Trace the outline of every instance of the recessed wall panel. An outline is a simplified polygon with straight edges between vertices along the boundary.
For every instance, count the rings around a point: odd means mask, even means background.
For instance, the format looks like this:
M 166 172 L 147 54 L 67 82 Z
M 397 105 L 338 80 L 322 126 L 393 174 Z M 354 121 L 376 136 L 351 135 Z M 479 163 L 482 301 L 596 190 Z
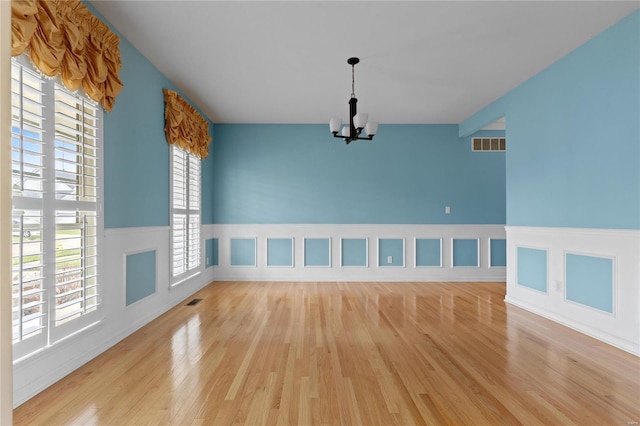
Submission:
M 293 238 L 267 238 L 267 266 L 278 267 L 293 267 Z
M 400 238 L 380 238 L 378 241 L 378 265 L 381 267 L 387 267 L 391 266 L 400 267 L 404 267 L 404 239 Z
M 367 238 L 346 238 L 341 240 L 341 265 L 348 267 L 367 267 L 368 265 L 367 259 L 368 255 L 367 250 Z
M 330 238 L 305 238 L 304 243 L 304 265 L 310 267 L 331 267 L 330 254 Z
M 205 267 L 219 266 L 219 239 L 215 238 L 205 240 Z
M 128 306 L 156 292 L 156 250 L 128 255 L 126 257 L 126 305 Z
M 567 253 L 565 259 L 566 299 L 575 302 L 613 314 L 613 260 L 609 258 L 591 256 Z
M 239 266 L 252 267 L 256 266 L 256 240 L 253 238 L 232 238 L 230 241 L 230 262 L 231 266 Z
M 479 267 L 479 262 L 478 239 L 453 239 L 452 249 L 453 251 L 453 267 Z
M 416 267 L 441 267 L 442 263 L 441 248 L 441 239 L 416 239 L 415 255 Z
M 490 267 L 506 267 L 506 239 L 490 239 Z
M 547 251 L 542 249 L 538 249 L 522 247 L 517 247 L 517 284 L 526 287 L 543 292 L 547 292 L 548 283 L 547 282 Z

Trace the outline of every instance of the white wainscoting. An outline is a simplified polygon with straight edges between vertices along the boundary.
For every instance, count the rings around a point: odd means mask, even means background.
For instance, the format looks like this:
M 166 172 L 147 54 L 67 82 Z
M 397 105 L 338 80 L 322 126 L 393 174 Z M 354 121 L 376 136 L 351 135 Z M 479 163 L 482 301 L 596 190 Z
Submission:
M 490 267 L 489 239 L 505 239 L 504 225 L 333 225 L 329 224 L 309 225 L 262 225 L 234 225 L 203 225 L 203 239 L 218 238 L 219 266 L 212 267 L 216 281 L 370 281 L 504 281 L 506 277 L 506 267 Z M 294 238 L 294 267 L 267 267 L 267 238 Z M 368 261 L 366 267 L 341 267 L 341 257 L 340 243 L 342 238 L 366 238 L 368 243 Z M 415 238 L 442 239 L 442 267 L 415 267 Z M 304 238 L 329 238 L 331 246 L 331 261 L 329 267 L 304 267 Z M 405 242 L 405 251 L 404 267 L 378 266 L 378 238 L 403 238 Z M 479 239 L 479 267 L 452 267 L 452 239 Z M 230 265 L 230 241 L 234 238 L 256 238 L 257 266 L 243 267 Z
M 101 321 L 52 346 L 14 363 L 14 406 L 19 405 L 95 357 L 146 324 L 181 302 L 213 280 L 213 268 L 205 269 L 197 276 L 171 288 L 169 286 L 169 227 L 143 227 L 135 228 L 107 229 L 104 234 L 102 261 L 102 294 Z M 156 292 L 129 306 L 125 305 L 126 277 L 126 254 L 143 252 L 156 250 Z
M 169 227 L 151 227 L 108 229 L 104 233 L 102 261 L 102 302 L 99 322 L 58 343 L 39 352 L 14 362 L 14 408 L 81 366 L 213 281 L 233 280 L 368 281 L 505 281 L 505 267 L 489 267 L 489 240 L 505 238 L 504 226 L 500 225 L 202 225 L 202 250 L 204 259 L 205 239 L 219 238 L 219 266 L 206 268 L 196 277 L 169 288 Z M 148 251 L 156 251 L 156 292 L 126 307 L 126 255 Z M 266 267 L 266 238 L 294 238 L 294 267 Z M 368 267 L 340 267 L 340 238 L 368 238 Z M 304 238 L 331 238 L 331 267 L 304 267 Z M 405 267 L 378 267 L 378 238 L 405 238 Z M 442 267 L 415 267 L 415 238 L 442 238 Z M 231 238 L 256 238 L 257 265 L 253 267 L 233 267 L 229 265 L 229 247 Z M 479 267 L 452 267 L 452 242 L 454 238 L 477 238 L 479 242 Z
M 640 230 L 628 230 L 525 227 L 507 226 L 507 287 L 506 302 L 545 317 L 636 355 L 640 354 Z M 613 259 L 613 314 L 566 300 L 565 291 L 565 253 L 578 253 L 590 256 L 609 258 Z M 517 247 L 534 247 L 547 250 L 547 280 L 548 290 L 545 294 L 517 284 Z

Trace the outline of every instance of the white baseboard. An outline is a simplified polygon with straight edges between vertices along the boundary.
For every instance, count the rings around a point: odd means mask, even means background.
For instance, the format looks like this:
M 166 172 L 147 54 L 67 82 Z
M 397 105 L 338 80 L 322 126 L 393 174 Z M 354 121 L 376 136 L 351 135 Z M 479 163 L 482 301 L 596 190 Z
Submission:
M 523 227 L 507 226 L 507 292 L 505 301 L 564 325 L 636 355 L 640 354 L 640 230 L 628 230 Z M 567 253 L 579 253 L 587 256 L 602 257 L 612 259 L 613 269 L 612 285 L 613 297 L 613 312 L 605 312 L 567 299 L 565 292 L 566 287 L 565 274 L 565 257 Z M 547 292 L 533 290 L 517 283 L 517 247 L 534 248 L 547 251 Z
M 564 317 L 532 305 L 506 297 L 505 302 L 560 324 L 613 346 L 635 355 L 640 356 L 640 348 L 637 343 L 622 339 L 616 337 L 584 324 L 577 324 L 569 318 Z

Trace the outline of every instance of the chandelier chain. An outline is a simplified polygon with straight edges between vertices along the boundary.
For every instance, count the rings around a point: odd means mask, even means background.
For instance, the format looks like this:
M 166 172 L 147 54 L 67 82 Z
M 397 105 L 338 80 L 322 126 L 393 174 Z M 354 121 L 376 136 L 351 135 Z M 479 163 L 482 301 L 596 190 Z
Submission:
M 351 97 L 354 98 L 355 98 L 355 76 L 354 78 L 355 72 L 355 64 L 352 64 L 352 90 Z

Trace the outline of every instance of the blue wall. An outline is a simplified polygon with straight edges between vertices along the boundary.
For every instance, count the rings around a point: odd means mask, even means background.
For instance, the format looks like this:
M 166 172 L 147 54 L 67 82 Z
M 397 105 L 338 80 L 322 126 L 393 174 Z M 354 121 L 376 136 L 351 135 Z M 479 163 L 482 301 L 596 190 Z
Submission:
M 327 125 L 298 125 L 216 124 L 214 131 L 215 152 L 212 165 L 213 219 L 216 224 L 301 224 L 339 223 L 354 224 L 505 224 L 505 166 L 504 153 L 472 153 L 469 138 L 458 138 L 458 127 L 454 125 L 382 125 L 373 142 L 357 141 L 348 145 L 330 135 Z M 451 205 L 451 215 L 444 215 L 445 205 Z
M 167 88 L 184 94 L 115 29 L 92 5 L 85 3 L 97 16 L 119 35 L 122 66 L 120 74 L 124 87 L 117 98 L 113 110 L 104 114 L 104 228 L 155 226 L 166 226 L 170 225 L 169 212 L 169 148 L 164 131 L 164 97 L 162 89 Z M 211 158 L 211 148 L 209 157 L 202 163 L 202 223 L 213 223 L 211 206 L 212 199 L 210 183 L 212 179 Z M 209 132 L 213 134 L 213 125 L 210 123 Z
M 506 114 L 507 132 L 506 186 L 507 198 L 507 225 L 628 229 L 640 229 L 640 11 L 636 11 L 464 122 L 460 126 L 460 134 L 464 135 Z

